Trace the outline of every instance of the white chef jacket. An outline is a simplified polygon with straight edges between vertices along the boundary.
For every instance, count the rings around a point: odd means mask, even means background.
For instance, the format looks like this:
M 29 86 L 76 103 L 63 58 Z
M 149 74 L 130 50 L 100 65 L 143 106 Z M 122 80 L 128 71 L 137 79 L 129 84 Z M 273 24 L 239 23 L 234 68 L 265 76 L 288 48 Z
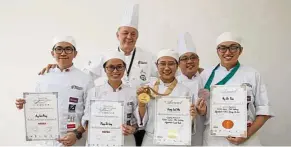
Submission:
M 58 101 L 59 123 L 59 127 L 62 138 L 67 132 L 67 131 L 71 131 L 78 128 L 81 122 L 81 117 L 83 116 L 84 112 L 86 92 L 88 89 L 93 87 L 93 81 L 90 76 L 78 69 L 73 66 L 69 68 L 65 69 L 62 71 L 58 68 L 50 69 L 49 73 L 45 73 L 44 75 L 40 75 L 38 81 L 37 80 L 36 92 L 58 92 Z M 77 141 L 73 146 L 84 146 L 86 138 L 84 137 Z M 63 145 L 56 141 L 49 141 L 44 144 L 48 145 L 59 146 Z
M 270 106 L 270 102 L 268 98 L 267 93 L 266 87 L 262 80 L 260 73 L 251 67 L 245 66 L 241 64 L 238 70 L 234 75 L 225 85 L 247 85 L 247 105 L 248 109 L 247 114 L 248 123 L 252 123 L 256 118 L 257 115 L 266 115 L 273 116 Z M 204 134 L 204 140 L 203 145 L 207 145 L 211 146 L 213 145 L 234 146 L 224 137 L 216 137 L 210 136 L 209 129 L 209 111 L 207 111 L 206 119 L 205 123 L 206 127 Z M 220 65 L 215 72 L 215 76 L 210 86 L 214 85 L 223 79 L 231 70 L 228 71 L 226 68 Z M 255 134 L 241 145 L 260 145 L 259 137 Z M 212 71 L 216 67 L 212 67 L 212 68 L 204 70 L 201 74 L 203 85 L 205 85 Z M 208 107 L 209 109 L 209 102 Z
M 96 83 L 96 85 L 94 88 L 90 89 L 87 95 L 87 99 L 85 111 L 84 112 L 85 114 L 82 119 L 82 123 L 85 128 L 86 121 L 89 121 L 89 117 L 90 101 L 92 99 L 104 100 L 115 101 L 123 101 L 124 103 L 124 124 L 131 125 L 135 125 L 137 124 L 136 119 L 136 112 L 134 111 L 139 111 L 135 108 L 137 108 L 137 101 L 136 90 L 126 85 L 122 84 L 116 90 L 116 92 L 114 92 L 113 88 L 109 85 L 107 81 L 106 82 L 102 82 Z M 132 135 L 124 136 L 124 140 L 125 146 L 135 146 L 135 140 L 133 134 Z
M 182 73 L 177 77 L 178 82 L 184 85 L 190 89 L 192 94 L 194 95 L 194 100 L 192 101 L 194 101 L 196 105 L 196 103 L 198 99 L 198 93 L 199 89 L 203 88 L 203 85 L 202 80 L 199 73 L 198 72 L 190 79 Z M 194 146 L 202 146 L 203 142 L 203 134 L 205 127 L 204 123 L 205 121 L 205 116 L 203 116 L 197 115 L 196 118 L 196 129 L 195 129 L 196 131 L 194 135 L 192 135 L 192 137 L 191 141 L 192 141 L 191 145 Z
M 146 132 L 143 141 L 142 146 L 153 146 L 153 139 L 155 120 L 155 100 L 151 99 L 149 103 L 147 104 L 146 108 L 146 112 L 143 118 L 143 120 L 140 120 L 139 112 L 138 114 L 137 112 L 138 118 L 137 116 L 138 123 L 140 126 L 144 126 Z M 193 97 L 193 95 L 190 90 L 189 88 L 180 83 L 177 83 L 176 87 L 173 90 L 169 96 L 189 96 Z M 165 92 L 169 85 L 164 83 L 160 80 L 160 84 L 158 88 L 158 92 L 160 93 L 164 93 Z M 151 80 L 150 84 L 147 84 L 152 88 L 157 80 L 157 78 L 151 78 Z
M 203 85 L 202 80 L 199 73 L 198 72 L 190 79 L 186 76 L 183 74 L 182 73 L 178 76 L 177 77 L 178 82 L 181 83 L 190 89 L 192 94 L 193 94 L 196 101 L 198 97 L 198 93 L 199 89 L 203 88 Z
M 130 86 L 135 88 L 139 87 L 150 82 L 150 77 L 152 76 L 156 77 L 157 75 L 157 70 L 154 62 L 156 62 L 156 57 L 151 53 L 139 48 L 134 49 L 136 50 L 130 73 L 128 78 L 126 73 L 129 68 L 131 60 L 133 56 L 133 50 L 129 56 L 125 56 L 125 60 L 127 69 L 125 72 L 124 76 L 122 79 L 123 83 Z M 89 60 L 87 66 L 86 64 L 83 70 L 83 71 L 90 75 L 95 79 L 102 77 L 106 82 L 107 77 L 105 71 L 104 73 L 103 62 L 104 58 L 105 57 L 101 56 L 100 57 L 93 60 Z

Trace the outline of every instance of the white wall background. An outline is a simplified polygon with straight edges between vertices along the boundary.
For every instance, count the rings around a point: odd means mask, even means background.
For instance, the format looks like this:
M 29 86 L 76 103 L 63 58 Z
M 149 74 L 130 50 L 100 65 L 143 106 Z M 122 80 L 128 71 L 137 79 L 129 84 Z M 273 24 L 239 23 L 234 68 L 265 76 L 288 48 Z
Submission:
M 268 122 L 260 131 L 263 145 L 291 145 L 291 114 L 291 102 L 290 93 L 291 57 L 290 47 L 291 35 L 291 0 L 179 0 L 139 0 L 140 6 L 140 37 L 137 45 L 155 53 L 162 48 L 175 48 L 178 33 L 186 31 L 190 32 L 195 40 L 198 52 L 201 58 L 201 66 L 206 67 L 219 63 L 215 50 L 215 38 L 224 31 L 236 31 L 244 37 L 244 52 L 241 58 L 241 62 L 251 66 L 260 71 L 267 85 L 270 99 L 273 104 L 273 109 L 277 116 Z M 31 90 L 38 71 L 47 64 L 54 62 L 50 55 L 52 37 L 60 34 L 73 35 L 77 40 L 77 47 L 79 51 L 79 55 L 75 62 L 78 67 L 82 67 L 88 57 L 109 48 L 116 48 L 118 42 L 114 36 L 125 5 L 125 0 L 34 0 L 0 0 L 0 65 L 1 69 L 0 84 L 1 103 L 0 110 L 0 145 L 25 145 L 24 121 L 23 112 L 16 110 L 14 103 L 16 97 L 21 96 L 22 92 Z

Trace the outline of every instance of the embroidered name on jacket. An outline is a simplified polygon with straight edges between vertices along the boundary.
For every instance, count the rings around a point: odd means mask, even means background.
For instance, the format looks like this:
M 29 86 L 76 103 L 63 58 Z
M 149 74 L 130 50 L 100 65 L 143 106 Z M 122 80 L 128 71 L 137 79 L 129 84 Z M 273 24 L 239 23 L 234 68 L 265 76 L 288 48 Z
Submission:
M 143 61 L 138 61 L 138 64 L 147 64 L 147 62 Z
M 241 85 L 246 85 L 248 87 L 252 88 L 252 85 L 249 83 L 244 83 Z
M 134 105 L 134 103 L 132 102 L 127 102 L 127 106 Z
M 71 89 L 83 90 L 83 87 L 75 86 L 77 85 L 73 85 L 72 84 Z

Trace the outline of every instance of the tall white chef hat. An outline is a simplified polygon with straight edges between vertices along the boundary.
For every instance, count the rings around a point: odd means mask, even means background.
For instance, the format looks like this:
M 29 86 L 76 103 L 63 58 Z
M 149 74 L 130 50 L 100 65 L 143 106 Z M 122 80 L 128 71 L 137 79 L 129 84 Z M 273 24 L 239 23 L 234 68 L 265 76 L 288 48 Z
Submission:
M 119 26 L 119 27 L 126 26 L 134 28 L 138 30 L 138 26 L 139 12 L 139 4 L 129 4 L 123 15 L 121 23 Z
M 196 53 L 196 48 L 192 39 L 192 35 L 191 37 L 190 33 L 186 32 L 187 33 L 183 33 L 179 35 L 178 44 L 178 51 L 180 57 L 182 55 L 189 52 Z

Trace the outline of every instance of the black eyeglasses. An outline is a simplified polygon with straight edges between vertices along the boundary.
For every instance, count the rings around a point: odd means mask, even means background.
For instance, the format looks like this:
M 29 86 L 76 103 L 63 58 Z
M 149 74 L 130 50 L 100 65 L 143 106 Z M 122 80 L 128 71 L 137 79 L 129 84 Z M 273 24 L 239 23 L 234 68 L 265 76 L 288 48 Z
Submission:
M 242 48 L 240 47 L 242 46 L 236 45 L 230 45 L 229 47 L 225 46 L 219 46 L 218 45 L 217 50 L 222 53 L 226 53 L 228 49 L 230 53 L 235 53 Z
M 175 62 L 170 62 L 172 61 L 168 62 L 160 61 L 162 62 L 157 63 L 157 66 L 160 68 L 165 68 L 166 66 L 170 67 L 174 67 L 178 64 Z
M 71 47 L 65 47 L 65 48 L 58 46 L 59 47 L 55 47 L 53 50 L 56 52 L 54 53 L 61 54 L 64 52 L 67 54 L 71 54 L 74 50 L 75 52 L 75 49 Z
M 190 56 L 184 56 L 180 57 L 180 59 L 178 60 L 185 62 L 189 61 L 187 60 L 194 61 L 198 59 L 198 56 L 192 55 Z
M 123 71 L 125 68 L 126 67 L 122 65 L 118 65 L 116 66 L 111 65 L 104 68 L 106 68 L 109 72 L 113 72 L 116 68 L 117 71 Z

